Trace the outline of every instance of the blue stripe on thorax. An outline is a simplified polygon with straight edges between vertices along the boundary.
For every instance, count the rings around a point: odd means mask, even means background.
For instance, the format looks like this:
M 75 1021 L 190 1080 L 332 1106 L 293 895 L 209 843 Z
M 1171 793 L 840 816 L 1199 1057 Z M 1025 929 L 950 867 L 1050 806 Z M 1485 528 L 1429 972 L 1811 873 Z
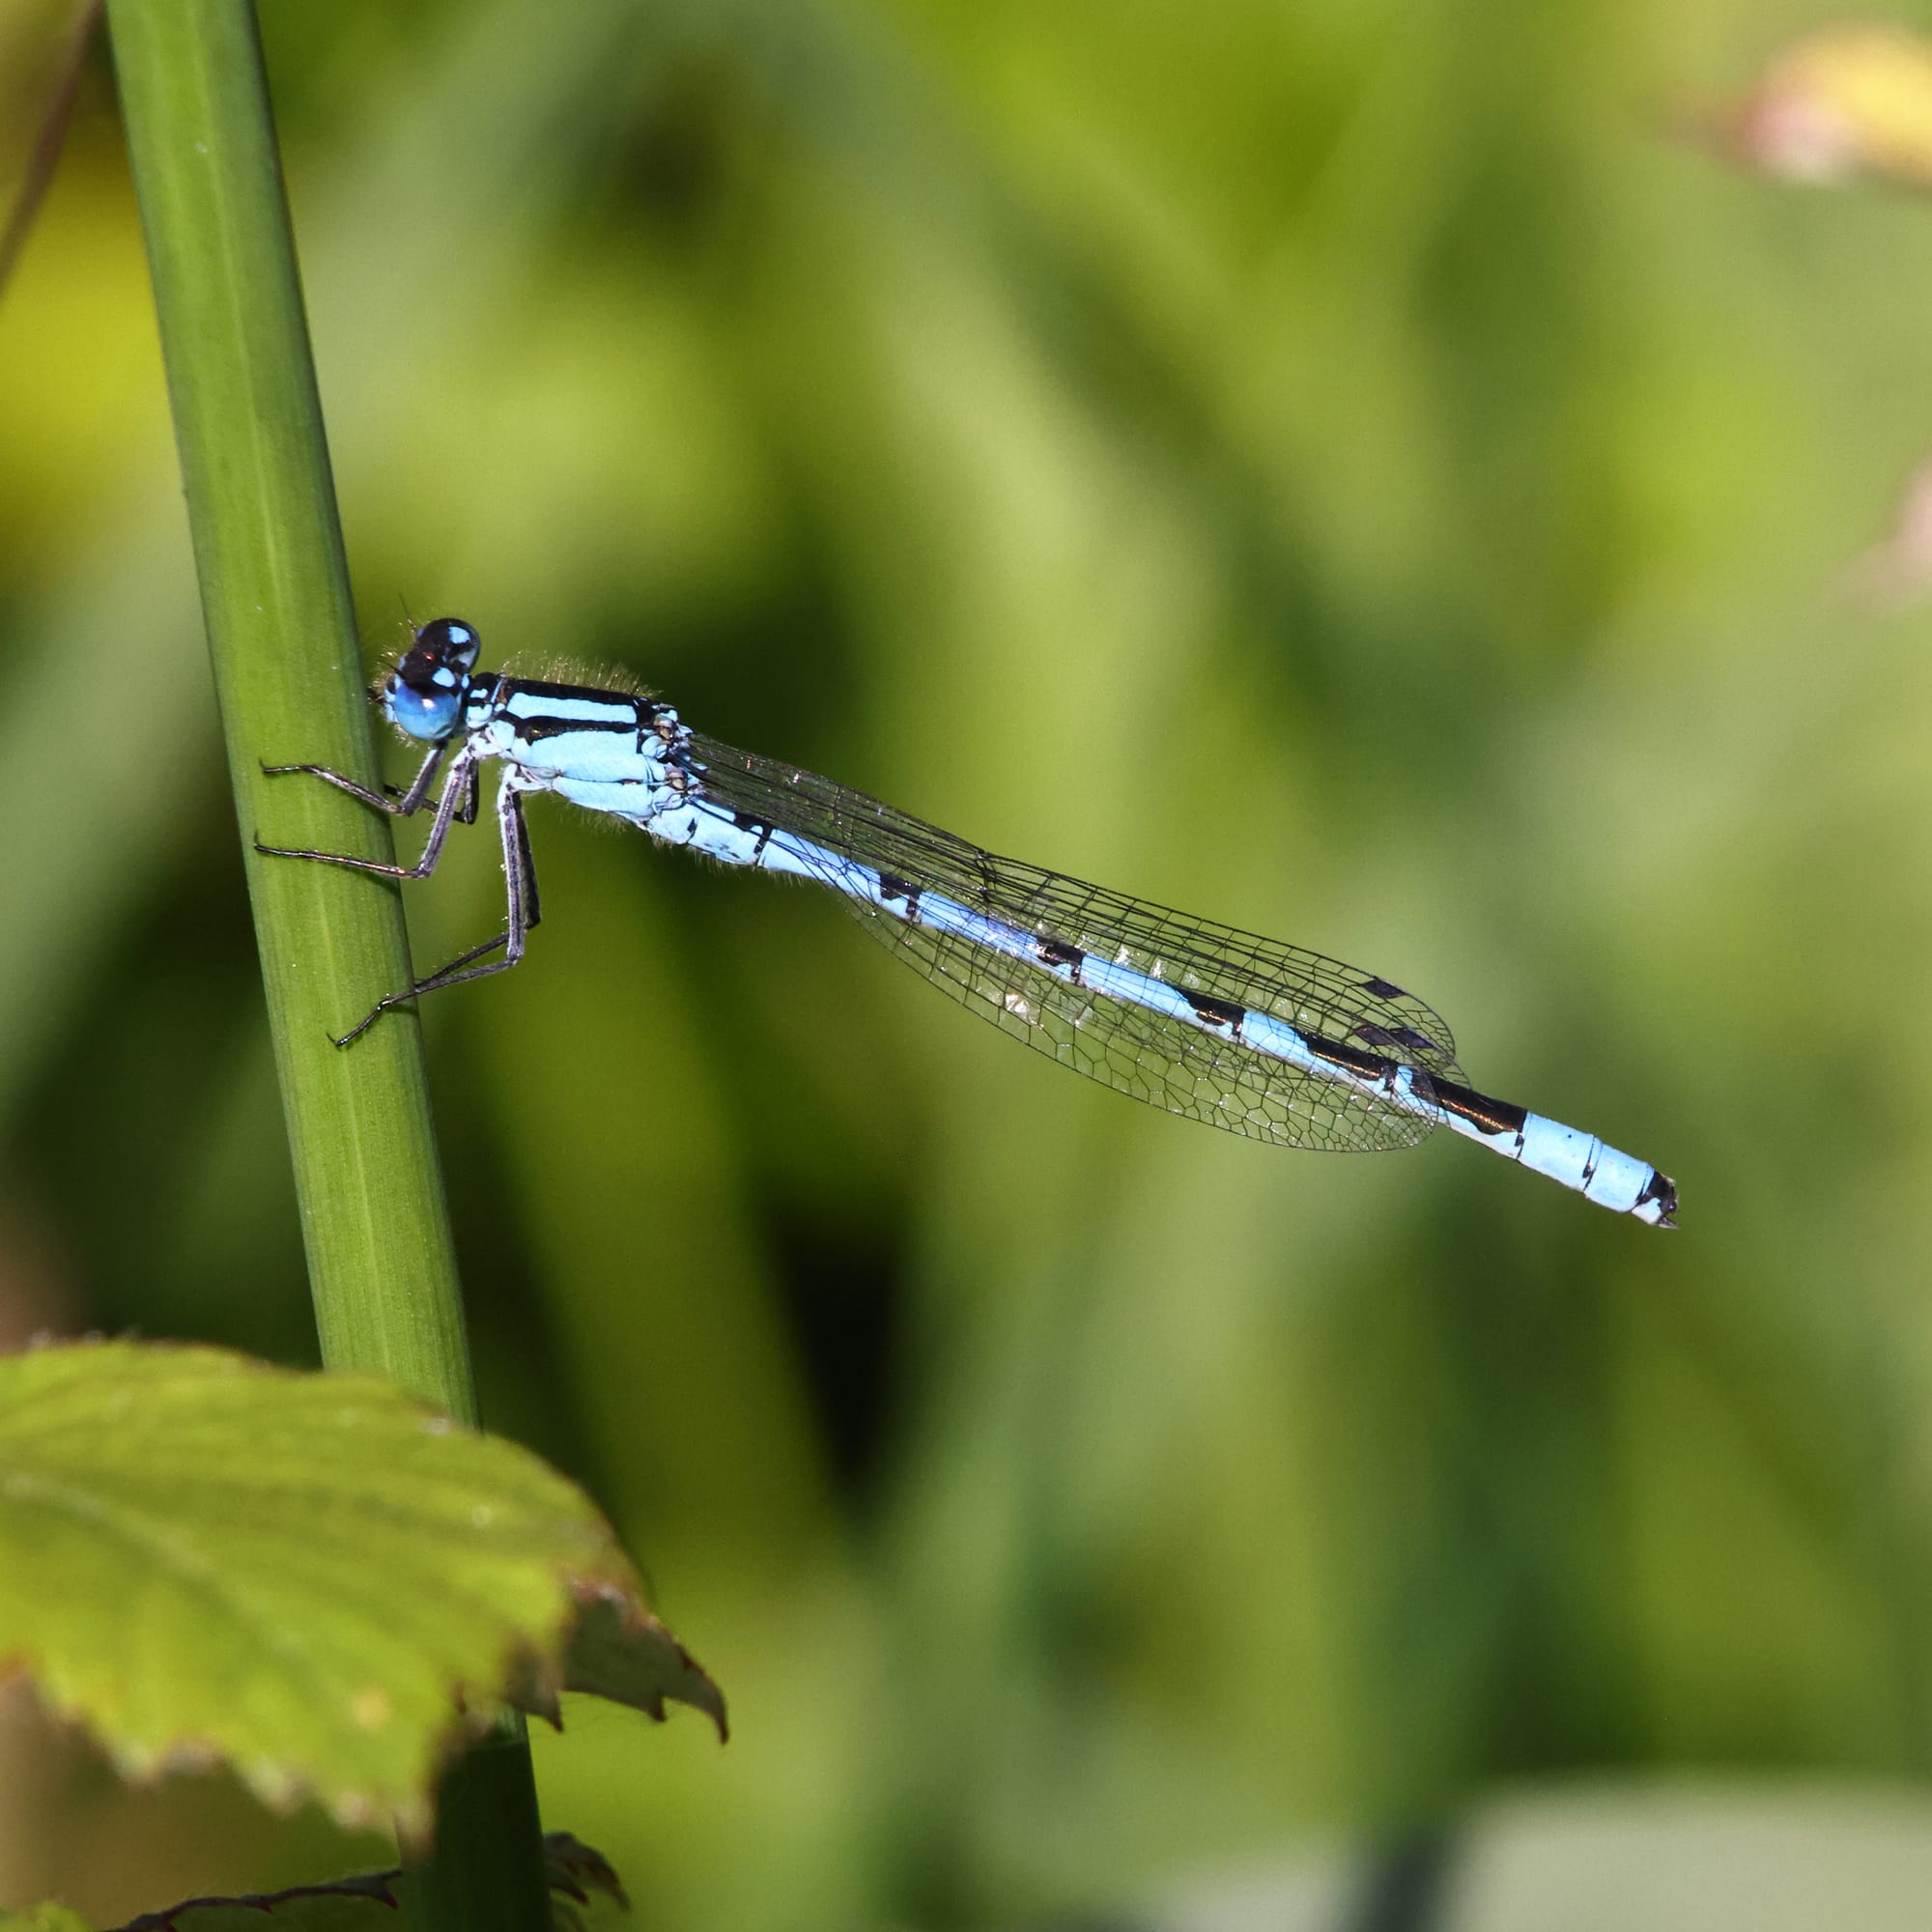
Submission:
M 521 723 L 555 722 L 628 726 L 638 720 L 639 700 L 628 695 L 519 683 L 508 686 L 500 704 L 500 713 Z
M 632 817 L 640 808 L 640 788 L 652 792 L 667 781 L 666 747 L 658 723 L 669 713 L 653 701 L 626 695 L 527 681 L 499 679 L 469 721 L 471 745 L 479 754 L 498 758 L 517 769 L 527 789 L 552 789 L 588 808 Z

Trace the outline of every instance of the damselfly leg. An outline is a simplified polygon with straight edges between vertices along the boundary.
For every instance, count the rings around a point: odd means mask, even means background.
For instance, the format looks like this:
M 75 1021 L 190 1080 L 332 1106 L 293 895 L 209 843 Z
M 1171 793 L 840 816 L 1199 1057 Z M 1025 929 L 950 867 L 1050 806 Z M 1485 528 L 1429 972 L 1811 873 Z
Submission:
M 541 910 L 523 815 L 521 791 L 507 781 L 498 791 L 497 811 L 508 890 L 506 930 L 466 951 L 423 980 L 378 1002 L 355 1026 L 333 1042 L 344 1048 L 360 1037 L 384 1011 L 421 995 L 508 969 L 522 960 L 527 931 L 539 923 Z M 451 767 L 420 856 L 413 866 L 405 867 L 312 849 L 273 847 L 256 838 L 255 850 L 262 855 L 304 859 L 400 880 L 421 880 L 435 871 L 453 822 L 473 823 L 479 807 L 478 760 L 461 753 Z M 263 768 L 267 777 L 299 773 L 319 779 L 371 806 L 399 816 L 412 815 L 423 804 L 445 748 L 438 745 L 401 799 L 384 798 L 328 768 L 302 765 Z M 475 963 L 500 948 L 505 956 L 480 965 Z
M 446 741 L 435 744 L 408 788 L 400 791 L 387 785 L 379 793 L 329 768 L 315 764 L 262 765 L 263 776 L 304 775 L 314 777 L 366 805 L 392 815 L 412 816 L 421 809 L 429 794 L 434 778 L 448 748 Z M 473 781 L 464 809 L 458 813 L 464 824 L 473 823 L 477 809 L 477 794 Z
M 538 895 L 523 815 L 521 793 L 506 782 L 498 791 L 497 809 L 507 887 L 507 930 L 471 948 L 411 987 L 379 1001 L 358 1024 L 333 1043 L 344 1048 L 360 1037 L 384 1011 L 425 994 L 508 970 L 522 961 L 527 932 L 541 921 Z M 473 964 L 498 949 L 503 949 L 503 958 Z
M 399 879 L 423 879 L 435 871 L 452 822 L 473 823 L 478 810 L 478 762 L 472 754 L 460 754 L 452 765 L 422 851 L 414 866 L 407 867 L 308 848 L 271 847 L 256 838 L 255 850 L 262 855 L 299 858 Z M 381 810 L 402 816 L 412 816 L 421 806 L 441 752 L 440 746 L 401 800 L 389 800 L 328 769 L 317 766 L 263 767 L 265 776 L 298 774 L 312 776 Z

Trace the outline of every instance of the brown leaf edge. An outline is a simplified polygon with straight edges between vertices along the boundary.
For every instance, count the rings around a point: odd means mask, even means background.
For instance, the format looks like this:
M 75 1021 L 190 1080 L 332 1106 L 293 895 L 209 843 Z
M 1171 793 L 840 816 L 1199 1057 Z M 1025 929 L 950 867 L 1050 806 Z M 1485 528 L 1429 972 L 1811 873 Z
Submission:
M 125 1784 L 137 1788 L 151 1787 L 171 1776 L 231 1772 L 258 1802 L 276 1815 L 286 1815 L 312 1800 L 344 1831 L 393 1829 L 410 1847 L 427 1847 L 434 1835 L 434 1794 L 445 1770 L 458 1756 L 490 1732 L 495 1702 L 472 1702 L 467 1694 L 473 1687 L 451 1685 L 451 1719 L 430 1737 L 422 1765 L 412 1778 L 411 1795 L 386 1799 L 366 1788 L 327 1786 L 287 1762 L 256 1760 L 244 1763 L 227 1747 L 201 1737 L 182 1736 L 156 1747 L 130 1747 L 113 1737 L 81 1702 L 56 1703 L 30 1658 L 17 1654 L 0 1660 L 0 1688 L 24 1683 L 50 1725 L 88 1741 Z
M 402 1903 L 394 1889 L 404 1877 L 403 1867 L 351 1876 L 333 1881 L 294 1887 L 271 1893 L 194 1897 L 158 1912 L 140 1915 L 111 1932 L 182 1932 L 179 1920 L 194 1911 L 248 1909 L 270 1914 L 282 1905 L 308 1898 L 360 1899 L 397 1911 Z M 629 1911 L 629 1899 L 615 1870 L 601 1854 L 567 1832 L 547 1833 L 544 1840 L 550 1890 L 580 1905 L 588 1905 L 597 1893 L 611 1899 L 621 1910 Z
M 667 1720 L 667 1700 L 679 1701 L 712 1719 L 722 1745 L 729 1740 L 726 1701 L 717 1684 L 645 1604 L 638 1590 L 588 1576 L 569 1584 L 578 1613 L 563 1651 L 562 1665 L 536 1656 L 526 1657 L 526 1674 L 510 1695 L 518 1707 L 561 1728 L 558 1692 L 565 1690 L 597 1696 L 644 1713 L 658 1722 Z

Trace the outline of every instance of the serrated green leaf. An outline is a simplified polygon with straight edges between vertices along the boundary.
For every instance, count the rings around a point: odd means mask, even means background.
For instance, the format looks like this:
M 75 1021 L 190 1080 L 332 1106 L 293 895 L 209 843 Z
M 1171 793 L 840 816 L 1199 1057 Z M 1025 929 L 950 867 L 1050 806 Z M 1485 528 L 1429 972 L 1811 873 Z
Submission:
M 525 1449 L 459 1427 L 373 1378 L 289 1374 L 221 1350 L 105 1344 L 43 1350 L 0 1361 L 0 1669 L 30 1674 L 51 1709 L 88 1723 L 129 1776 L 228 1761 L 265 1802 L 283 1806 L 310 1793 L 352 1827 L 394 1819 L 407 1834 L 426 1830 L 435 1776 L 442 1758 L 521 1686 L 558 1681 L 582 1605 L 632 1633 L 629 1670 L 723 1719 L 716 1690 L 649 1614 L 635 1571 L 589 1499 Z

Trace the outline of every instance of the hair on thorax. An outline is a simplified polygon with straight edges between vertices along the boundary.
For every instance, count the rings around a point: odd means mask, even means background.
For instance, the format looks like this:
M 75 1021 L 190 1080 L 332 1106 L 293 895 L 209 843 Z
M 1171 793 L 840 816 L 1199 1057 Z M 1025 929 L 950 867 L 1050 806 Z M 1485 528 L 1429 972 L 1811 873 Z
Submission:
M 653 698 L 657 694 L 635 672 L 625 666 L 593 664 L 562 654 L 535 654 L 526 651 L 514 653 L 497 668 L 510 678 L 571 685 L 640 698 Z

